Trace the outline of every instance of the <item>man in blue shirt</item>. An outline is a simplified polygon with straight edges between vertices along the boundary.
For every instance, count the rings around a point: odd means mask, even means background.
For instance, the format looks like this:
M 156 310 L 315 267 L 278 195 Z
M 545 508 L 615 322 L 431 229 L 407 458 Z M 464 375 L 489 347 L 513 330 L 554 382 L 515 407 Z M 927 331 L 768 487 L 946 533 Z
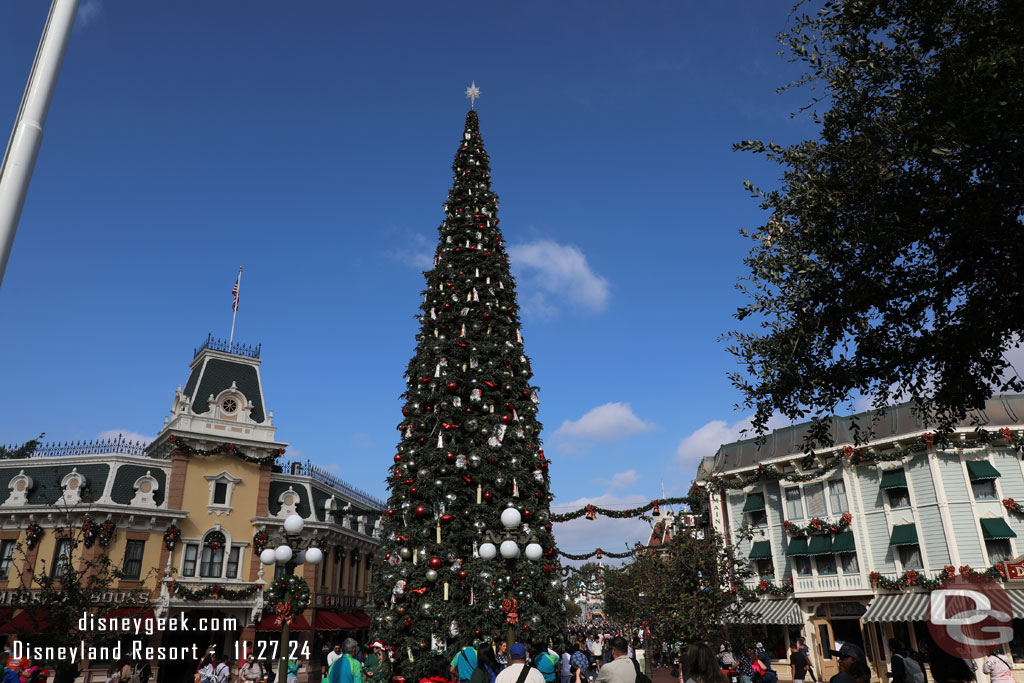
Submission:
M 476 650 L 471 644 L 467 644 L 458 652 L 452 660 L 450 665 L 453 674 L 457 674 L 458 680 L 463 681 L 469 681 L 473 675 L 473 671 L 477 668 L 477 654 Z

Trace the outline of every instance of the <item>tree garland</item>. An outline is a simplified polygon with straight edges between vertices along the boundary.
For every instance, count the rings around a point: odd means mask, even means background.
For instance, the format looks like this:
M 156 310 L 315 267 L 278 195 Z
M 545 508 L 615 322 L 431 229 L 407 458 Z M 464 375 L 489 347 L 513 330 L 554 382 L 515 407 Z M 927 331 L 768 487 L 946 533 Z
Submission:
M 1009 511 L 1015 513 L 1024 515 L 1024 506 L 1017 502 L 1012 498 L 1007 498 L 1002 500 L 1003 506 Z
M 777 584 L 764 579 L 760 580 L 758 587 L 758 593 L 762 595 L 768 594 L 777 597 L 781 597 L 794 593 L 793 581 L 791 577 L 787 577 L 785 581 L 781 584 Z
M 598 514 L 612 518 L 620 519 L 637 517 L 649 511 L 655 516 L 660 515 L 660 507 L 666 505 L 688 504 L 689 497 L 674 497 L 653 500 L 643 506 L 622 510 L 615 510 L 589 505 L 574 511 L 565 513 L 551 513 L 550 521 L 556 523 L 570 521 L 585 516 L 589 520 L 595 520 Z
M 924 574 L 915 570 L 907 570 L 896 579 L 891 579 L 873 571 L 869 575 L 872 586 L 890 591 L 900 591 L 909 587 L 920 587 L 930 592 L 939 588 L 946 581 L 956 576 L 957 572 L 964 576 L 970 575 L 981 576 L 998 581 L 1006 581 L 1004 568 L 1001 563 L 979 572 L 968 565 L 960 566 L 958 571 L 953 565 L 948 565 L 933 578 L 929 578 Z
M 163 537 L 164 546 L 169 551 L 173 551 L 176 545 L 181 540 L 181 533 L 180 529 L 176 524 L 172 523 L 165 531 Z
M 195 448 L 189 445 L 177 435 L 171 435 L 168 440 L 176 447 L 189 455 L 198 456 L 230 455 L 238 458 L 246 462 L 258 464 L 272 462 L 285 453 L 285 449 L 279 449 L 276 453 L 264 458 L 259 458 L 248 455 L 240 451 L 234 444 L 230 443 L 220 444 L 211 449 L 206 450 Z
M 276 615 L 275 623 L 280 625 L 283 621 L 291 625 L 294 618 L 308 608 L 311 602 L 310 590 L 305 580 L 297 575 L 286 575 L 272 582 L 265 592 L 264 599 L 266 608 Z M 290 602 L 285 602 L 284 598 L 290 591 L 291 597 Z
M 846 531 L 852 525 L 852 515 L 849 513 L 843 513 L 838 521 L 833 521 L 816 517 L 811 519 L 806 526 L 799 526 L 787 520 L 783 522 L 783 526 L 789 537 L 798 538 L 814 535 L 837 534 Z
M 234 589 L 215 584 L 193 589 L 173 581 L 170 585 L 170 591 L 172 595 L 176 595 L 185 600 L 196 602 L 208 599 L 232 601 L 244 601 L 254 596 L 257 590 L 257 585 L 250 585 L 238 589 Z
M 44 531 L 42 527 L 33 521 L 26 529 L 26 544 L 29 550 L 32 550 L 36 546 L 43 535 Z

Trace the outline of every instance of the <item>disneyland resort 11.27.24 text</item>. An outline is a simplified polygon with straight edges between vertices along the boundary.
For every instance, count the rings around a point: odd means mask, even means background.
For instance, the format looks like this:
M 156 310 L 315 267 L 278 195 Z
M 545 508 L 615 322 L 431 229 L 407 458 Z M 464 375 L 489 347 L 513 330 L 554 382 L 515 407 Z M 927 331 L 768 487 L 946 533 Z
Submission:
M 149 646 L 146 640 L 137 638 L 129 642 L 130 651 L 126 651 L 125 642 L 116 642 L 99 646 L 90 644 L 83 638 L 78 644 L 58 646 L 49 645 L 35 646 L 29 640 L 12 643 L 12 654 L 16 657 L 26 657 L 32 660 L 67 661 L 75 662 L 85 660 L 108 660 L 117 661 L 126 656 L 134 660 L 145 660 L 198 659 L 203 651 L 196 643 L 175 647 Z M 163 632 L 236 630 L 237 619 L 227 617 L 192 619 L 185 615 L 170 617 L 105 617 L 84 613 L 78 622 L 78 632 L 92 632 L 115 635 L 151 636 Z

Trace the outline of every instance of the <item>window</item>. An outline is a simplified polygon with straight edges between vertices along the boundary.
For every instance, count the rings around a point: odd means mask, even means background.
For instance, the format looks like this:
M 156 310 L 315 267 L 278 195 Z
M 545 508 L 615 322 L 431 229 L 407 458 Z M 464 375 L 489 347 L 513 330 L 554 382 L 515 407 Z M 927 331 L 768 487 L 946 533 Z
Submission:
M 824 516 L 826 512 L 823 483 L 817 483 L 804 486 L 804 494 L 808 516 L 813 517 L 819 517 Z
M 794 558 L 797 576 L 808 576 L 812 575 L 812 570 L 810 558 L 806 556 L 799 556 Z
M 226 503 L 227 497 L 227 482 L 215 482 L 213 496 L 213 504 L 222 505 Z
M 787 519 L 799 519 L 803 518 L 803 512 L 801 500 L 801 496 L 799 487 L 791 487 L 785 489 L 786 515 Z
M 198 546 L 194 544 L 188 544 L 184 546 L 184 558 L 182 570 L 182 576 L 195 576 Z
M 1012 558 L 1010 543 L 1009 539 L 987 539 L 985 543 L 990 565 Z
M 123 568 L 124 578 L 131 580 L 138 580 L 141 575 L 142 564 L 145 544 L 145 540 L 127 540 Z
M 58 539 L 54 555 L 51 574 L 52 578 L 58 579 L 62 577 L 69 567 L 71 559 L 71 545 L 69 539 Z
M 894 488 L 886 489 L 889 501 L 890 507 L 895 508 L 910 507 L 910 502 L 909 493 L 908 488 L 898 487 Z
M 833 575 L 837 573 L 835 555 L 820 555 L 815 558 L 819 575 Z
M 832 514 L 842 514 L 850 511 L 846 491 L 845 482 L 842 478 L 829 479 L 829 504 Z
M 773 563 L 771 559 L 756 560 L 756 568 L 759 577 L 774 577 L 775 573 Z
M 758 527 L 767 526 L 767 518 L 765 509 L 748 513 L 751 525 Z
M 971 482 L 971 487 L 975 500 L 993 500 L 997 499 L 996 487 L 994 479 L 984 479 Z
M 231 548 L 228 558 L 226 573 L 226 578 L 237 578 L 239 569 L 240 547 L 236 546 Z
M 839 555 L 843 572 L 851 574 L 855 573 L 859 573 L 859 565 L 856 553 L 843 553 Z
M 220 577 L 224 555 L 223 547 L 217 547 L 207 544 L 203 546 L 200 567 L 200 577 Z
M 900 561 L 904 569 L 923 569 L 923 564 L 919 545 L 900 545 L 898 550 Z
M 0 546 L 0 580 L 7 579 L 9 575 L 16 543 L 16 540 L 4 540 Z

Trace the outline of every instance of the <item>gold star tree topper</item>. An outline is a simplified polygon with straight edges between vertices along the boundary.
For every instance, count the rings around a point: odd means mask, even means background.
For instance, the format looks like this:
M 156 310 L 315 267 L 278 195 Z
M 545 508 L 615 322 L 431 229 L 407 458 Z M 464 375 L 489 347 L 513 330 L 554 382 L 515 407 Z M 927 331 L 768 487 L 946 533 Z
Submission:
M 466 95 L 471 101 L 471 108 L 474 108 L 475 103 L 475 99 L 479 97 L 481 92 L 479 88 L 475 85 L 475 81 L 471 82 L 471 86 L 466 89 Z

